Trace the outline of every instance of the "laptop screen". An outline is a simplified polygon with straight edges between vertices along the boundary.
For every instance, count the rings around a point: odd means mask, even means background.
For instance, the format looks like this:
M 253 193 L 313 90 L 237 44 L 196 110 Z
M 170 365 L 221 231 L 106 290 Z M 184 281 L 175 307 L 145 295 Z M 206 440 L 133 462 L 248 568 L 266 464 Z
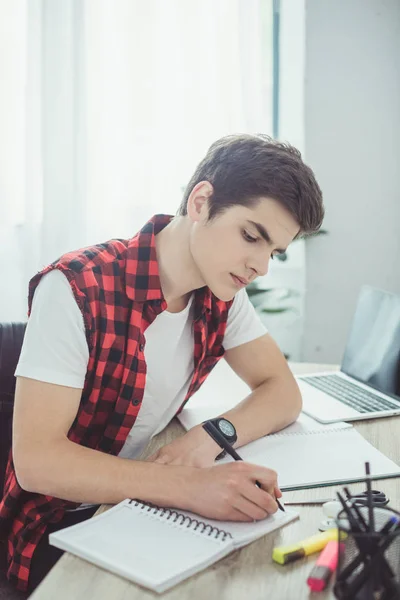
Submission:
M 341 371 L 354 378 L 398 399 L 400 395 L 400 297 L 368 286 L 364 286 L 361 290 L 342 362 Z

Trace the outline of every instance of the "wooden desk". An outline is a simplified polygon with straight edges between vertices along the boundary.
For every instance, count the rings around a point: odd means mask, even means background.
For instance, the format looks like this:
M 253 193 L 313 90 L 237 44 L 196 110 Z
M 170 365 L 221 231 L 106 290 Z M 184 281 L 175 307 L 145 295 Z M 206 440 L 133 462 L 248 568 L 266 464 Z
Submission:
M 316 557 L 310 557 L 284 567 L 272 562 L 271 557 L 273 546 L 292 543 L 316 533 L 323 513 L 319 506 L 296 507 L 301 516 L 298 521 L 260 539 L 226 557 L 204 571 L 184 581 L 161 596 L 118 577 L 66 552 L 31 596 L 30 600 L 110 600 L 140 600 L 160 598 L 167 600 L 195 600 L 199 599 L 242 600 L 246 598 L 253 600 L 303 600 L 317 597 L 309 592 L 306 580 Z M 354 422 L 355 428 L 369 441 L 398 464 L 400 464 L 400 417 Z M 146 450 L 146 456 L 184 432 L 182 426 L 175 420 L 154 439 Z M 340 486 L 284 493 L 284 500 L 332 497 Z M 400 480 L 379 481 L 379 488 L 389 496 L 392 507 L 400 510 Z M 293 373 L 299 374 L 314 371 L 331 370 L 326 365 L 292 364 Z M 329 589 L 317 595 L 320 600 L 335 598 L 333 592 Z M 351 490 L 363 489 L 363 484 L 353 484 Z

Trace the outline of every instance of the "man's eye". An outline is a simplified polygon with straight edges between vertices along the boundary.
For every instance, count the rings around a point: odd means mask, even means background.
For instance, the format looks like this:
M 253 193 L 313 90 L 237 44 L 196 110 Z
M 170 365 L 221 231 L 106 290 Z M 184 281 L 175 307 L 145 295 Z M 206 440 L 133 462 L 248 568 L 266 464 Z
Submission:
M 273 259 L 277 256 L 273 254 L 272 253 L 270 257 L 272 261 L 273 260 L 275 260 Z
M 243 230 L 243 236 L 245 240 L 251 243 L 252 243 L 256 242 L 258 238 L 256 237 L 251 236 L 246 230 Z

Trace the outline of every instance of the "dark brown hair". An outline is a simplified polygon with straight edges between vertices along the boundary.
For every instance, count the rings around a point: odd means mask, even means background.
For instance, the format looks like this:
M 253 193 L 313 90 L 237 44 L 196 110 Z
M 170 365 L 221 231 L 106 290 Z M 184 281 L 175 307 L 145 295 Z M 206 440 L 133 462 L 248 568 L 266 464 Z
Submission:
M 300 226 L 300 235 L 310 234 L 318 230 L 322 222 L 324 214 L 322 193 L 311 168 L 304 163 L 300 152 L 289 144 L 279 142 L 263 134 L 254 135 L 242 134 L 223 137 L 212 144 L 203 160 L 201 161 L 186 188 L 177 215 L 186 215 L 188 198 L 195 185 L 204 180 L 212 184 L 214 190 L 209 202 L 209 219 L 211 220 L 228 208 L 235 205 L 253 206 L 262 197 L 270 197 L 281 203 L 291 214 Z

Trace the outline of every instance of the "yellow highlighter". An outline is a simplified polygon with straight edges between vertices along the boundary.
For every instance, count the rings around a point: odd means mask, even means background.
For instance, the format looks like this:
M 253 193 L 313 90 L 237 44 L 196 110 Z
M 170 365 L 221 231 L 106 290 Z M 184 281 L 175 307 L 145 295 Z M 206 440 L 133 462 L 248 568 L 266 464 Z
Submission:
M 272 558 L 274 561 L 282 565 L 287 564 L 310 554 L 318 552 L 324 548 L 329 541 L 338 541 L 338 528 L 333 528 L 315 535 L 292 545 L 273 548 Z

